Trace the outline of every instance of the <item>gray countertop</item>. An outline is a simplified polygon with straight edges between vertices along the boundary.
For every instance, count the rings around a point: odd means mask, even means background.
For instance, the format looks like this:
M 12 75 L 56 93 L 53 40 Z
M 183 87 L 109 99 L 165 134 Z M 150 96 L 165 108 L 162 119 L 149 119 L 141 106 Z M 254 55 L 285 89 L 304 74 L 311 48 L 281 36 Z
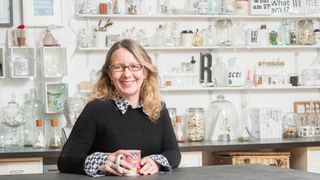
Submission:
M 98 179 L 117 180 L 141 179 L 142 180 L 315 180 L 320 179 L 320 174 L 309 173 L 302 171 L 288 169 L 284 169 L 276 167 L 260 165 L 224 165 L 220 166 L 209 166 L 201 167 L 185 168 L 181 168 L 175 169 L 172 173 L 166 174 L 158 174 L 149 176 L 127 177 L 119 177 L 111 176 L 95 178 L 89 177 L 84 175 L 64 174 L 48 174 L 26 175 L 0 176 L 0 180 L 40 180 L 44 179 L 49 180 L 65 180 L 69 179 L 86 180 Z
M 211 141 L 193 142 L 179 143 L 180 149 L 182 152 L 195 151 L 226 151 L 247 150 L 270 149 L 288 149 L 300 147 L 305 147 L 320 146 L 320 137 L 315 137 L 313 138 L 296 138 L 274 139 L 267 139 L 259 140 L 259 139 L 248 142 L 231 141 L 225 142 Z M 57 158 L 60 153 L 60 149 L 44 149 L 22 148 L 0 148 L 0 158 L 13 158 L 34 157 L 53 158 Z

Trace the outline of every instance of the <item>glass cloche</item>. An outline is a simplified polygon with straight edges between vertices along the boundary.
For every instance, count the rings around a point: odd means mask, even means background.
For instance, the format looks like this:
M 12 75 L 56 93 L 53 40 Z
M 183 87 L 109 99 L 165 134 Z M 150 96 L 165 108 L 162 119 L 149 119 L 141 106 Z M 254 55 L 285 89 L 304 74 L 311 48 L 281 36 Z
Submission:
M 234 140 L 238 138 L 239 136 L 239 128 L 240 124 L 238 119 L 237 112 L 235 107 L 230 101 L 226 100 L 224 96 L 222 95 L 218 95 L 217 100 L 212 102 L 209 106 L 207 111 L 206 122 L 206 139 L 216 141 L 225 141 Z
M 17 128 L 21 126 L 25 123 L 25 120 L 23 116 L 23 110 L 15 100 L 16 95 L 13 93 L 12 92 L 11 99 L 11 100 L 6 107 L 3 108 L 2 113 L 3 118 L 2 119 L 2 124 L 10 128 L 10 142 L 8 143 L 8 147 L 9 146 L 15 147 L 22 146 L 22 142 L 20 143 L 18 142 L 17 137 Z

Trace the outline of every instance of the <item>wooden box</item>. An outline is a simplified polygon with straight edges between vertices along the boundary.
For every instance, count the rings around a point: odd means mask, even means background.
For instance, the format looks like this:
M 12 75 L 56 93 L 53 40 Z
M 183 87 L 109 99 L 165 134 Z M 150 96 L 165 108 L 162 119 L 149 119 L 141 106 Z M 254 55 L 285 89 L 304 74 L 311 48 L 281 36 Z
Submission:
M 234 165 L 243 164 L 261 164 L 275 166 L 283 168 L 290 168 L 290 152 L 218 152 L 214 153 L 214 165 L 221 165 L 230 164 Z

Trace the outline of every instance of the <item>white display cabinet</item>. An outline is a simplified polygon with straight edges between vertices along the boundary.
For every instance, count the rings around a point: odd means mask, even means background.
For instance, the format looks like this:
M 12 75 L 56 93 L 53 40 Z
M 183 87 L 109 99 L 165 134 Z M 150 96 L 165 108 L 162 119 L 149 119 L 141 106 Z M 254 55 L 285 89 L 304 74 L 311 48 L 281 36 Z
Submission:
M 27 47 L 12 47 L 8 49 L 10 53 L 9 58 L 10 74 L 11 78 L 28 78 L 35 77 L 36 75 L 36 52 L 35 48 Z
M 67 74 L 67 51 L 65 47 L 44 47 L 40 48 L 40 59 L 43 67 L 41 73 L 43 78 L 59 78 Z
M 291 168 L 306 171 L 316 173 L 320 173 L 320 147 L 306 147 L 304 148 L 297 148 L 292 150 L 291 153 Z
M 45 112 L 49 114 L 58 113 L 63 113 L 63 106 L 64 102 L 68 96 L 68 84 L 59 82 L 45 82 L 44 86 L 45 104 Z
M 0 79 L 5 78 L 5 61 L 4 48 L 0 48 Z

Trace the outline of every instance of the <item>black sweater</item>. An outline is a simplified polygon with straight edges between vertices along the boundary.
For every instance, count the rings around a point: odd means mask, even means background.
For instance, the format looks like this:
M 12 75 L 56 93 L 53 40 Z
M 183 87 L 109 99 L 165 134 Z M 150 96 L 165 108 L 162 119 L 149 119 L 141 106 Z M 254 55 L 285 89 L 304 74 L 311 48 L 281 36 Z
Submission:
M 148 117 L 143 113 L 142 108 L 138 108 L 134 109 L 130 108 L 123 115 L 113 101 L 114 100 L 99 100 L 97 99 L 88 103 L 78 118 L 68 139 L 63 148 L 58 161 L 58 169 L 62 172 L 70 173 L 85 174 L 84 169 L 84 164 L 87 156 L 95 152 L 114 152 L 120 149 L 140 149 L 142 157 L 143 157 L 153 154 L 161 154 L 165 156 L 173 168 L 177 167 L 180 164 L 181 156 L 179 149 L 168 112 L 167 108 L 164 105 L 159 119 L 155 123 L 150 121 Z

